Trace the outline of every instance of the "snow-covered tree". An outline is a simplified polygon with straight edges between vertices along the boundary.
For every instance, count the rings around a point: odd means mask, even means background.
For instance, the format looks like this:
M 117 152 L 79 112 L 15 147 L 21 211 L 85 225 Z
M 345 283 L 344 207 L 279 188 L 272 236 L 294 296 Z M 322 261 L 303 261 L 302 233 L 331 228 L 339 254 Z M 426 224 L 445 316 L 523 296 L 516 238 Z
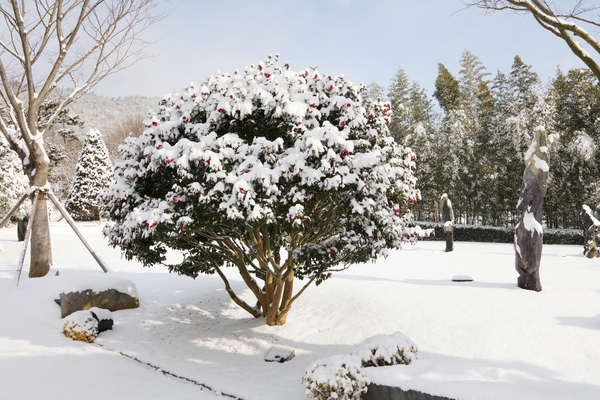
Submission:
M 558 137 L 551 146 L 551 150 L 555 155 L 550 178 L 547 210 L 552 225 L 558 227 L 578 226 L 580 210 L 583 204 L 597 204 L 598 177 L 600 173 L 600 152 L 597 147 L 600 142 L 600 90 L 597 79 L 589 70 L 575 69 L 566 73 L 558 72 L 552 84 L 552 91 L 556 99 L 556 129 Z
M 1 135 L 0 137 L 0 218 L 1 220 L 23 195 L 26 191 L 28 186 L 28 180 L 26 176 L 23 172 L 21 163 L 17 155 L 11 151 L 7 143 Z M 15 218 L 21 218 L 29 214 L 28 205 L 22 205 L 13 216 Z
M 419 197 L 412 171 L 415 167 L 415 154 L 394 142 L 387 128 L 391 112 L 389 103 L 369 102 L 362 107 L 358 88 L 342 76 L 330 76 L 311 69 L 292 71 L 288 64 L 280 65 L 276 56 L 231 74 L 215 73 L 199 86 L 190 83 L 181 94 L 165 96 L 160 107 L 147 122 L 147 130 L 138 138 L 130 138 L 122 148 L 124 160 L 115 165 L 115 182 L 103 195 L 103 209 L 114 223 L 106 226 L 104 232 L 112 246 L 120 247 L 128 259 L 135 258 L 147 266 L 166 262 L 167 247 L 183 252 L 182 262 L 168 265 L 170 271 L 194 277 L 202 273 L 219 275 L 233 301 L 255 317 L 265 317 L 268 325 L 284 325 L 292 303 L 313 283 L 320 284 L 335 271 L 353 264 L 377 259 L 415 237 L 418 229 L 408 227 L 412 217 L 406 208 Z M 234 266 L 256 301 L 255 305 L 236 295 L 223 268 Z M 304 281 L 300 289 L 293 289 L 296 278 Z
M 84 221 L 99 219 L 99 195 L 102 190 L 110 185 L 112 181 L 113 167 L 109 154 L 101 134 L 98 130 L 92 129 L 86 134 L 86 138 L 78 159 L 75 172 L 65 204 L 65 208 L 75 220 Z
M 93 0 L 8 0 L 0 2 L 0 32 L 0 47 L 1 51 L 0 64 L 0 132 L 20 159 L 35 194 L 42 193 L 37 202 L 31 233 L 32 250 L 30 254 L 29 277 L 39 277 L 47 275 L 52 262 L 46 193 L 50 190 L 48 179 L 50 170 L 50 159 L 44 145 L 45 136 L 64 110 L 75 100 L 91 89 L 106 77 L 131 65 L 143 57 L 147 43 L 140 34 L 160 18 L 159 0 L 139 0 L 117 1 Z M 40 115 L 45 101 L 51 99 L 57 88 L 67 86 L 73 89 L 64 91 L 53 113 L 40 125 Z

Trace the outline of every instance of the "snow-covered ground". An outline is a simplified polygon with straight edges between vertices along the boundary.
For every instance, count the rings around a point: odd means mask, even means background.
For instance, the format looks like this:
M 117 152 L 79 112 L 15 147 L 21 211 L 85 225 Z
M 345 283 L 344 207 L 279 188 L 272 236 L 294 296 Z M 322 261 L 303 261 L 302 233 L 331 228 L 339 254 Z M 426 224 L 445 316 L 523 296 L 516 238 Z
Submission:
M 445 254 L 443 242 L 422 242 L 391 254 L 389 258 L 374 264 L 358 265 L 339 273 L 319 287 L 311 287 L 295 304 L 284 327 L 268 327 L 231 303 L 218 277 L 204 276 L 195 279 L 170 274 L 162 267 L 147 269 L 121 258 L 118 251 L 107 247 L 98 226 L 83 224 L 81 230 L 112 270 L 105 275 L 66 224 L 51 225 L 55 265 L 46 278 L 28 279 L 26 265 L 19 286 L 15 287 L 15 272 L 22 244 L 16 241 L 16 227 L 0 229 L 0 243 L 5 248 L 0 254 L 0 399 L 62 399 L 67 398 L 106 399 L 216 399 L 220 392 L 247 400 L 304 399 L 304 388 L 300 382 L 306 367 L 317 359 L 336 354 L 348 354 L 354 345 L 373 335 L 402 332 L 419 345 L 419 359 L 410 365 L 368 369 L 372 381 L 459 399 L 600 399 L 600 261 L 583 258 L 581 246 L 544 246 L 541 271 L 543 291 L 539 293 L 517 289 L 514 254 L 511 244 L 455 243 L 455 252 Z M 101 333 L 94 345 L 70 340 L 61 334 L 60 308 L 53 302 L 69 278 L 100 280 L 111 276 L 131 279 L 137 286 L 142 305 L 138 309 L 114 312 L 115 329 Z M 274 344 L 295 348 L 296 356 L 290 363 L 266 363 L 263 358 Z M 453 275 L 471 275 L 474 282 L 452 283 Z M 213 390 L 167 375 L 163 371 L 201 383 Z M 243 284 L 237 279 L 234 284 L 238 290 Z

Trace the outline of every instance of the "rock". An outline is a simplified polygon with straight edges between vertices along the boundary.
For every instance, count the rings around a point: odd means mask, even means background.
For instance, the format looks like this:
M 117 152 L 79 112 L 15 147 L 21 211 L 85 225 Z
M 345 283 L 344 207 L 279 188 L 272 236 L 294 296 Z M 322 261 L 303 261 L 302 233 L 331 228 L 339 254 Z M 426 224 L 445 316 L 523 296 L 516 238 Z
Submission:
M 473 281 L 473 277 L 466 275 L 455 275 L 452 279 L 453 282 L 471 282 Z
M 282 363 L 291 360 L 295 355 L 295 350 L 289 347 L 281 346 L 273 346 L 269 351 L 265 358 L 265 361 L 270 362 L 277 362 Z
M 96 278 L 92 281 L 88 281 L 84 282 L 80 280 L 75 283 L 70 282 L 70 290 L 64 290 L 59 296 L 59 303 L 61 307 L 61 319 L 77 311 L 88 310 L 93 307 L 114 311 L 139 307 L 139 301 L 135 285 L 131 280 L 114 278 L 108 279 Z
M 393 387 L 371 383 L 367 388 L 367 392 L 362 396 L 362 400 L 453 400 L 443 396 L 438 396 L 414 390 L 404 390 L 398 387 Z

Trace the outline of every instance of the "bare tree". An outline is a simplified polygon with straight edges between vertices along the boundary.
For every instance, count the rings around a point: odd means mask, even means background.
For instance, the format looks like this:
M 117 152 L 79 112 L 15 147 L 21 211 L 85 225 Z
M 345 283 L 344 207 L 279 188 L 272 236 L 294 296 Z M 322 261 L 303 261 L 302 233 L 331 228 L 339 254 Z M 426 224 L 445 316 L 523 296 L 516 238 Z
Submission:
M 565 41 L 574 54 L 584 62 L 600 80 L 600 65 L 580 44 L 579 39 L 589 46 L 597 56 L 600 56 L 600 44 L 588 30 L 600 28 L 600 17 L 594 12 L 600 9 L 600 5 L 589 5 L 586 0 L 576 0 L 571 2 L 571 6 L 565 9 L 555 2 L 550 2 L 543 0 L 466 0 L 462 2 L 468 7 L 477 7 L 490 12 L 506 10 L 522 14 L 531 14 L 541 26 Z
M 125 68 L 145 57 L 144 48 L 145 43 L 140 34 L 163 16 L 159 9 L 159 0 L 3 0 L 0 4 L 0 107 L 0 130 L 9 142 L 10 146 L 19 156 L 28 174 L 32 193 L 37 193 L 35 212 L 36 218 L 32 223 L 30 277 L 37 277 L 46 275 L 52 263 L 46 200 L 50 190 L 48 180 L 50 160 L 43 146 L 47 130 L 71 102 L 84 94 L 109 75 Z M 40 107 L 57 87 L 72 87 L 60 100 L 55 112 L 40 123 Z
M 105 142 L 110 155 L 111 160 L 113 163 L 122 160 L 121 155 L 119 150 L 119 146 L 124 143 L 125 139 L 130 136 L 137 137 L 143 133 L 144 127 L 143 120 L 147 117 L 139 112 L 132 112 L 127 114 L 120 119 L 113 128 L 107 131 Z

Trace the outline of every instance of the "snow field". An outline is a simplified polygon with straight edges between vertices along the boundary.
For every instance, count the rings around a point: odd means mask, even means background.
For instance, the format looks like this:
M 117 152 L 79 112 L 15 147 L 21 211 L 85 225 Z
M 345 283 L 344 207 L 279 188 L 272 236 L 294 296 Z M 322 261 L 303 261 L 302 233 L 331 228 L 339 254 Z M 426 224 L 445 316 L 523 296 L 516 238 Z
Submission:
M 11 399 L 30 399 L 43 394 L 46 399 L 57 399 L 84 393 L 87 399 L 114 398 L 141 399 L 169 398 L 190 399 L 216 398 L 214 394 L 192 384 L 166 376 L 109 350 L 119 351 L 166 370 L 243 399 L 303 399 L 305 388 L 300 382 L 306 368 L 317 359 L 349 352 L 363 340 L 374 335 L 401 332 L 418 345 L 418 359 L 410 364 L 366 369 L 366 374 L 373 383 L 394 385 L 458 399 L 583 399 L 600 397 L 600 349 L 597 345 L 600 339 L 600 263 L 582 257 L 582 246 L 545 246 L 541 264 L 542 293 L 526 291 L 517 288 L 513 249 L 511 244 L 455 243 L 455 252 L 443 253 L 443 242 L 419 242 L 416 246 L 390 253 L 389 257 L 374 264 L 357 265 L 308 290 L 295 304 L 284 327 L 267 327 L 262 320 L 255 320 L 230 301 L 217 276 L 201 276 L 195 280 L 169 273 L 159 267 L 147 269 L 121 258 L 118 251 L 106 247 L 98 226 L 82 225 L 83 234 L 111 268 L 110 275 L 133 280 L 137 287 L 142 307 L 113 313 L 114 329 L 100 334 L 93 345 L 72 341 L 61 334 L 60 308 L 54 303 L 61 280 L 101 277 L 105 275 L 66 225 L 51 225 L 55 265 L 46 278 L 28 279 L 26 265 L 19 288 L 14 287 L 14 274 L 21 246 L 16 240 L 16 228 L 0 229 L 0 241 L 6 249 L 0 253 L 0 384 L 4 395 Z M 284 364 L 264 362 L 264 356 L 274 344 L 295 348 L 296 358 Z M 453 275 L 472 275 L 474 282 L 450 282 Z M 235 289 L 243 287 L 233 270 L 229 270 Z

